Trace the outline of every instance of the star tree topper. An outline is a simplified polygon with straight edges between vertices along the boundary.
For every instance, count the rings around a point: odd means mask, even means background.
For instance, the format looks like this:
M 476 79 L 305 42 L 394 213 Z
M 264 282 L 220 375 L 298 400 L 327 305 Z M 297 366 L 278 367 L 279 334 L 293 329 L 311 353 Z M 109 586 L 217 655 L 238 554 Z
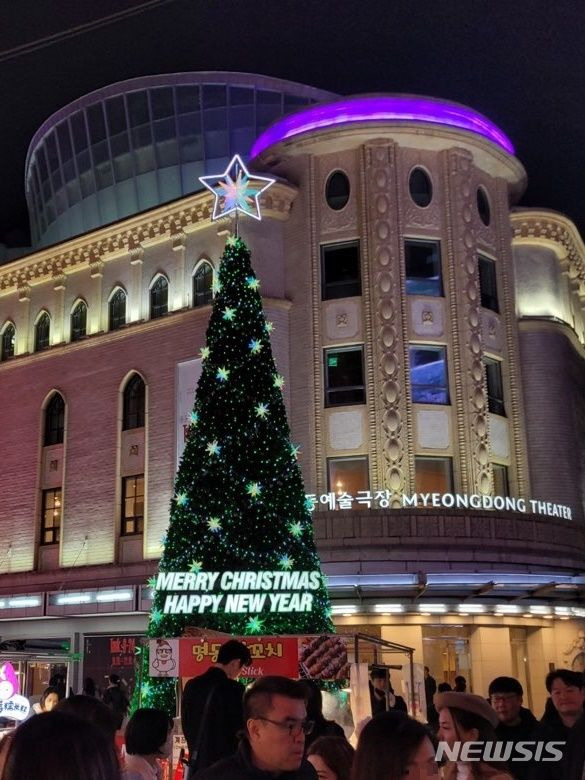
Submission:
M 198 177 L 202 184 L 214 194 L 215 198 L 212 219 L 216 220 L 235 212 L 237 219 L 237 213 L 240 212 L 261 221 L 259 201 L 259 196 L 274 183 L 275 179 L 250 174 L 240 157 L 237 153 L 230 162 L 227 168 L 222 174 Z

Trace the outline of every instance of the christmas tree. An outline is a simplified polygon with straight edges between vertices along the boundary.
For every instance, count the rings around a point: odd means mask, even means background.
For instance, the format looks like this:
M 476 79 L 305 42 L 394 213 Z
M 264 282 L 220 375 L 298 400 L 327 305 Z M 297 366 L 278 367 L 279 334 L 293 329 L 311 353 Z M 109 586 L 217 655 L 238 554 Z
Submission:
M 310 510 L 297 460 L 300 449 L 291 443 L 283 397 L 284 378 L 276 370 L 269 339 L 274 326 L 265 319 L 259 290 L 260 284 L 251 266 L 249 249 L 241 239 L 230 235 L 222 258 L 205 346 L 201 350 L 203 366 L 190 419 L 189 434 L 176 478 L 170 513 L 170 522 L 159 567 L 159 572 L 264 572 L 321 571 L 315 545 Z M 223 611 L 194 614 L 164 614 L 166 591 L 156 590 L 148 630 L 149 637 L 179 637 L 189 624 L 237 635 L 311 634 L 334 632 L 325 580 L 319 575 L 311 611 L 271 612 L 268 608 L 247 614 L 228 614 Z M 143 677 L 141 706 L 160 706 L 174 711 L 174 681 Z

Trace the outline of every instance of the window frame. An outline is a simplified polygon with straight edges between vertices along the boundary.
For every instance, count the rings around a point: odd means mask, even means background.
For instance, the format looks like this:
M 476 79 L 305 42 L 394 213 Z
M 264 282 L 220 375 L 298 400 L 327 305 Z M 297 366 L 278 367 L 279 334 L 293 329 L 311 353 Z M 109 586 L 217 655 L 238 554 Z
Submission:
M 64 443 L 65 423 L 65 402 L 63 396 L 58 392 L 54 392 L 51 396 L 44 410 L 43 443 L 44 448 L 45 447 Z M 58 403 L 60 408 L 55 408 Z
M 145 481 L 143 473 L 122 477 L 120 535 L 124 537 L 142 535 L 144 531 Z M 136 498 L 142 498 L 142 514 L 138 515 L 137 514 L 127 515 L 126 512 L 127 500 L 132 498 L 135 512 Z M 128 496 L 127 486 L 133 481 L 134 487 L 134 492 L 132 496 Z M 142 493 L 137 492 L 137 485 L 140 480 L 142 484 Z M 133 523 L 133 530 L 128 530 L 128 523 Z
M 122 408 L 122 431 L 133 430 L 145 427 L 146 397 L 146 383 L 139 373 L 133 372 L 126 382 L 123 389 Z M 140 396 L 134 393 L 134 387 L 141 387 L 142 391 Z
M 327 492 L 334 492 L 337 497 L 338 492 L 335 485 L 332 485 L 331 480 L 331 463 L 348 462 L 352 461 L 355 462 L 359 461 L 365 463 L 365 471 L 367 479 L 367 484 L 363 491 L 370 491 L 370 482 L 369 457 L 366 453 L 362 455 L 336 456 L 326 457 L 326 466 L 327 488 Z M 351 504 L 355 503 L 355 496 L 353 496 L 354 501 Z
M 16 336 L 16 326 L 10 321 L 5 324 L 0 335 L 0 361 L 4 361 L 12 359 L 15 357 Z M 11 351 L 8 355 L 6 348 L 8 341 L 8 334 L 11 333 Z
M 214 269 L 211 263 L 206 260 L 202 260 L 196 267 L 193 272 L 192 291 L 192 307 L 196 308 L 211 304 L 213 300 L 213 289 Z M 211 276 L 211 282 L 208 288 L 205 288 L 201 291 L 197 289 L 198 281 L 199 278 L 204 278 L 208 272 Z
M 87 336 L 87 318 L 88 308 L 87 303 L 83 300 L 79 300 L 72 309 L 70 317 L 70 341 L 75 342 L 81 340 Z M 83 311 L 83 321 L 82 325 L 75 323 L 75 320 L 80 318 L 79 312 Z
M 59 544 L 63 511 L 62 488 L 50 488 L 42 490 L 39 546 L 44 547 Z M 48 512 L 52 512 L 53 523 L 49 526 L 46 521 Z M 57 498 L 58 493 L 59 502 L 58 507 L 59 509 L 58 518 L 54 513 L 56 505 L 55 499 Z M 48 507 L 48 499 L 51 494 L 53 501 L 53 505 Z M 51 540 L 46 540 L 46 534 L 51 534 Z
M 499 314 L 499 300 L 496 265 L 495 260 L 482 254 L 478 254 L 478 272 L 480 296 L 481 307 Z
M 488 411 L 493 414 L 504 417 L 506 417 L 503 379 L 502 374 L 502 361 L 484 355 L 484 367 L 488 405 Z M 489 370 L 492 366 L 495 370 Z
M 127 305 L 127 292 L 121 287 L 116 287 L 112 292 L 108 301 L 108 330 L 113 331 L 121 329 L 126 325 Z M 120 317 L 120 313 L 115 309 L 121 306 L 123 301 L 123 318 Z
M 510 490 L 509 469 L 507 465 L 499 463 L 492 462 L 493 481 L 494 487 L 494 495 L 500 495 L 504 497 L 510 497 Z M 497 471 L 501 473 L 503 477 L 503 481 L 505 485 L 505 489 L 503 493 L 496 490 L 496 480 L 495 476 Z
M 51 317 L 47 311 L 43 311 L 38 317 L 35 323 L 34 330 L 34 353 L 47 350 L 50 346 Z M 46 325 L 46 334 L 40 330 Z M 41 336 L 43 336 L 42 342 L 41 340 Z
M 320 244 L 321 297 L 321 301 L 335 300 L 352 297 L 360 297 L 362 294 L 362 273 L 361 250 L 360 240 L 357 239 L 348 241 Z M 354 246 L 357 250 L 357 277 L 343 281 L 337 282 L 327 282 L 326 265 L 326 255 Z M 339 290 L 343 293 L 341 294 L 332 294 Z
M 354 345 L 336 347 L 326 347 L 323 351 L 324 381 L 324 404 L 325 408 L 341 406 L 362 405 L 366 403 L 367 398 L 365 376 L 365 355 L 364 344 Z M 341 387 L 329 388 L 328 362 L 328 358 L 331 353 L 341 353 L 343 352 L 359 352 L 361 356 L 361 363 L 362 383 L 358 385 L 349 385 Z M 341 401 L 336 403 L 332 401 L 330 394 L 345 392 L 350 392 L 353 391 L 362 391 L 362 400 Z
M 450 396 L 449 377 L 448 354 L 446 345 L 441 345 L 418 343 L 411 343 L 408 345 L 409 355 L 409 378 L 411 399 L 413 404 L 426 404 L 436 406 L 451 406 Z M 414 384 L 412 374 L 413 367 L 412 352 L 415 350 L 425 350 L 429 352 L 442 353 L 445 376 L 445 385 Z M 440 401 L 418 400 L 415 397 L 415 388 L 423 388 L 440 390 L 444 389 L 446 396 L 446 401 Z
M 150 319 L 157 319 L 166 315 L 169 310 L 168 306 L 169 300 L 169 282 L 167 278 L 164 274 L 158 274 L 151 283 L 149 290 L 149 313 Z
M 440 239 L 424 238 L 416 238 L 404 237 L 404 244 L 405 278 L 405 289 L 407 295 L 416 295 L 428 297 L 444 297 L 443 269 L 442 248 Z M 437 292 L 419 291 L 415 289 L 409 289 L 409 281 L 418 282 L 432 281 L 433 277 L 414 276 L 410 274 L 408 266 L 409 262 L 408 251 L 408 247 L 425 246 L 433 247 L 437 260 L 439 273 L 436 285 Z
M 414 454 L 414 462 L 415 492 L 419 493 L 423 492 L 416 485 L 416 470 L 417 462 L 424 461 L 443 462 L 447 468 L 446 472 L 448 479 L 447 489 L 441 494 L 454 493 L 454 483 L 453 456 L 442 456 L 420 455 Z M 428 488 L 424 490 L 428 492 Z
M 337 168 L 330 172 L 326 179 L 324 193 L 326 205 L 334 212 L 341 212 L 348 204 L 351 194 L 351 183 L 349 177 L 346 172 L 341 169 Z M 335 177 L 340 177 L 347 186 L 347 193 L 344 192 L 343 195 L 331 195 L 330 190 Z M 344 199 L 341 205 L 338 204 Z

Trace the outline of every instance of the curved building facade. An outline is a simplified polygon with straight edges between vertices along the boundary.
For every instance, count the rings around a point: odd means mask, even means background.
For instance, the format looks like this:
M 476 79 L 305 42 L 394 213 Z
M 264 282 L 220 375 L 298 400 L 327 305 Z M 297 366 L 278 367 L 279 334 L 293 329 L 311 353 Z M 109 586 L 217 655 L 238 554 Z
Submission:
M 31 223 L 33 246 L 47 246 L 189 194 L 201 188 L 197 177 L 223 169 L 235 152 L 246 155 L 256 138 L 275 120 L 308 104 L 333 98 L 331 93 L 280 79 L 237 73 L 198 72 L 141 77 L 114 84 L 86 95 L 58 111 L 46 120 L 32 139 L 25 163 L 25 188 Z
M 206 190 L 183 195 L 157 189 L 164 181 L 194 185 L 197 171 L 221 172 L 230 152 L 252 147 L 251 169 L 279 177 L 263 199 L 263 220 L 239 222 L 261 284 L 265 311 L 275 327 L 271 342 L 285 389 L 293 440 L 299 443 L 306 490 L 313 502 L 315 534 L 338 626 L 409 646 L 440 680 L 464 674 L 475 692 L 485 695 L 491 678 L 506 673 L 521 679 L 529 703 L 540 713 L 546 694 L 542 681 L 550 666 L 585 666 L 585 528 L 583 507 L 585 418 L 585 247 L 573 224 L 560 214 L 514 209 L 527 177 L 504 133 L 476 111 L 445 101 L 394 95 L 328 99 L 314 106 L 318 91 L 257 76 L 190 74 L 115 85 L 54 116 L 33 143 L 27 171 L 36 171 L 63 133 L 74 143 L 74 115 L 83 117 L 94 189 L 50 224 L 70 227 L 74 208 L 91 208 L 100 226 L 0 268 L 0 425 L 5 487 L 0 504 L 0 629 L 1 639 L 85 642 L 89 635 L 143 634 L 151 594 L 145 583 L 156 567 L 200 364 L 216 274 L 229 223 L 212 223 L 213 198 Z M 148 109 L 146 158 L 161 165 L 137 174 L 141 146 L 120 152 L 119 162 L 133 171 L 129 180 L 115 180 L 117 135 L 131 140 L 130 106 L 137 93 Z M 191 147 L 180 132 L 184 96 L 197 94 L 206 121 L 196 161 L 177 158 L 178 150 Z M 100 213 L 100 198 L 119 207 L 125 186 L 135 194 L 129 219 Z M 109 128 L 110 99 L 123 106 L 129 129 Z M 115 179 L 99 191 L 99 149 L 108 149 L 105 165 Z M 279 113 L 264 131 L 269 116 L 258 110 L 270 89 Z M 168 117 L 159 117 L 157 89 L 166 90 Z M 86 129 L 102 119 L 107 138 L 90 137 Z M 221 86 L 221 107 L 209 105 L 211 85 Z M 140 175 L 152 201 L 138 198 Z M 156 122 L 177 134 L 163 140 Z M 157 157 L 169 141 L 174 155 Z

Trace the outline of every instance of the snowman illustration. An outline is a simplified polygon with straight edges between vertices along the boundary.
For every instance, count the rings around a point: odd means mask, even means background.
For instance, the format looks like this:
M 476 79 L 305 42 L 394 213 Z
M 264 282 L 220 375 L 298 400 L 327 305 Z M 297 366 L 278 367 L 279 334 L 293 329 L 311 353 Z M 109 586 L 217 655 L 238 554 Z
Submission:
M 11 698 L 18 690 L 18 679 L 11 663 L 7 662 L 0 666 L 0 701 L 5 701 Z
M 161 676 L 169 676 L 170 673 L 176 669 L 176 661 L 173 657 L 173 649 L 168 641 L 159 638 L 156 642 L 155 658 L 152 663 L 152 667 L 158 671 Z

